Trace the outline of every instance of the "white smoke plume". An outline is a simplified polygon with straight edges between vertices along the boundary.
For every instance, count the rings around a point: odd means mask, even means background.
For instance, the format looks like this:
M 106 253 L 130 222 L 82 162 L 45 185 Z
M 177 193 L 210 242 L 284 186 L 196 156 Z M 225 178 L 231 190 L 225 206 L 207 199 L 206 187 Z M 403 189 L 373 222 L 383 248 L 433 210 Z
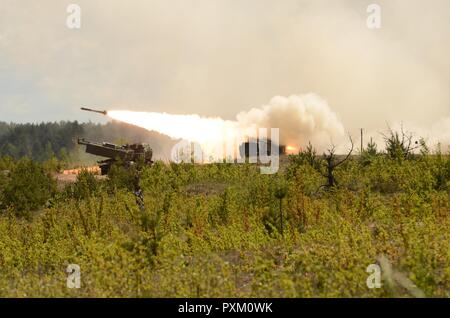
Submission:
M 311 93 L 304 95 L 292 95 L 288 97 L 276 96 L 271 99 L 270 103 L 258 108 L 254 108 L 247 112 L 241 112 L 236 116 L 238 124 L 242 127 L 251 127 L 280 128 L 280 140 L 282 144 L 288 145 L 297 148 L 303 148 L 309 141 L 317 148 L 321 150 L 328 146 L 331 142 L 340 141 L 344 135 L 344 129 L 343 125 L 335 113 L 331 110 L 326 101 L 316 94 Z
M 337 116 L 330 108 L 325 100 L 314 94 L 292 95 L 288 97 L 277 96 L 272 98 L 269 104 L 238 113 L 235 121 L 218 118 L 202 117 L 198 115 L 184 115 L 150 112 L 137 112 L 121 110 L 108 111 L 108 116 L 114 119 L 131 124 L 166 135 L 174 139 L 182 139 L 192 142 L 197 142 L 206 150 L 211 149 L 225 143 L 230 144 L 234 143 L 239 133 L 243 131 L 250 132 L 254 131 L 258 128 L 279 128 L 280 134 L 280 143 L 289 147 L 288 151 L 295 151 L 304 146 L 310 141 L 319 149 L 326 147 L 333 140 L 340 140 L 344 134 L 344 128 Z M 247 137 L 252 138 L 257 137 L 251 133 Z

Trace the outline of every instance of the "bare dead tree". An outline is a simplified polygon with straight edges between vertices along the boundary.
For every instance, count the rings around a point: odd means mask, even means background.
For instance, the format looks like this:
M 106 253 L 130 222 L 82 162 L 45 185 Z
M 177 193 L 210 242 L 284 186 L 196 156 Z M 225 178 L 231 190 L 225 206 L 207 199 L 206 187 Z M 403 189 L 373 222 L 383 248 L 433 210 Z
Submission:
M 393 159 L 406 159 L 412 155 L 414 150 L 420 147 L 418 141 L 413 142 L 413 134 L 409 132 L 405 132 L 402 124 L 399 132 L 393 130 L 388 124 L 389 135 L 382 134 L 385 141 L 387 154 Z
M 323 154 L 323 158 L 326 164 L 326 171 L 325 173 L 321 171 L 319 172 L 327 179 L 327 183 L 321 187 L 331 188 L 337 186 L 337 181 L 334 175 L 335 169 L 349 159 L 352 153 L 354 148 L 354 144 L 351 136 L 349 134 L 349 139 L 351 143 L 351 148 L 346 156 L 342 160 L 337 160 L 335 152 L 335 146 L 333 145 L 326 151 L 328 152 Z

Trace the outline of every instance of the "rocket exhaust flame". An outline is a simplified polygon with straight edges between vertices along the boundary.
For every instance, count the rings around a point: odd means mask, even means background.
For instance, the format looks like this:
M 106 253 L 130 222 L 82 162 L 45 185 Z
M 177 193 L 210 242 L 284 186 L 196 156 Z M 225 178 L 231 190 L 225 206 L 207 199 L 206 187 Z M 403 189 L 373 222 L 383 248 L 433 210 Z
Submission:
M 205 163 L 206 162 L 224 159 L 224 153 L 223 148 L 227 143 L 230 147 L 230 141 L 236 140 L 238 133 L 238 127 L 237 122 L 224 120 L 217 118 L 211 118 L 201 117 L 197 115 L 179 115 L 163 113 L 149 112 L 117 111 L 108 111 L 108 116 L 116 120 L 131 124 L 166 135 L 174 139 L 181 139 L 189 142 L 187 146 L 191 143 L 196 143 L 202 150 Z M 186 152 L 191 152 L 186 149 Z M 235 152 L 233 157 L 236 157 Z
M 164 113 L 148 112 L 118 111 L 108 111 L 108 116 L 116 120 L 135 125 L 146 129 L 150 131 L 155 131 L 159 133 L 164 134 L 174 139 L 184 139 L 193 142 L 197 142 L 201 144 L 220 141 L 225 138 L 224 133 L 232 131 L 236 128 L 237 123 L 232 121 L 226 121 L 219 118 L 207 118 L 196 115 L 177 115 Z
M 326 147 L 332 136 L 335 141 L 344 135 L 344 129 L 336 114 L 332 112 L 326 101 L 314 94 L 300 95 L 293 95 L 288 97 L 276 96 L 268 104 L 258 108 L 254 108 L 249 111 L 240 113 L 236 116 L 236 120 L 226 120 L 219 118 L 210 118 L 197 115 L 181 115 L 152 112 L 137 112 L 125 110 L 116 110 L 108 111 L 107 115 L 113 119 L 137 126 L 166 135 L 174 139 L 180 139 L 198 143 L 208 154 L 213 148 L 221 147 L 225 144 L 230 145 L 241 139 L 241 132 L 245 130 L 247 138 L 257 138 L 257 128 L 280 128 L 280 144 L 294 145 L 298 147 L 305 145 L 310 141 L 319 148 Z M 289 148 L 288 151 L 295 151 L 295 148 Z
M 294 146 L 290 145 L 288 145 L 287 147 L 286 145 L 286 150 L 288 154 L 293 154 L 299 150 Z

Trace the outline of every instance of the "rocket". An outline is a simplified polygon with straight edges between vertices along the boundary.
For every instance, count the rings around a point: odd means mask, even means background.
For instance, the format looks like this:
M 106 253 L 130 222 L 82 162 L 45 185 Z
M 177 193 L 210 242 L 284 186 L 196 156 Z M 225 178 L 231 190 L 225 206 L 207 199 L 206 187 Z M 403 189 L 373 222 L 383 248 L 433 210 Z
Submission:
M 102 110 L 96 110 L 88 108 L 82 107 L 81 106 L 81 110 L 93 112 L 102 114 L 103 115 L 107 115 L 107 111 L 106 110 L 100 111 Z

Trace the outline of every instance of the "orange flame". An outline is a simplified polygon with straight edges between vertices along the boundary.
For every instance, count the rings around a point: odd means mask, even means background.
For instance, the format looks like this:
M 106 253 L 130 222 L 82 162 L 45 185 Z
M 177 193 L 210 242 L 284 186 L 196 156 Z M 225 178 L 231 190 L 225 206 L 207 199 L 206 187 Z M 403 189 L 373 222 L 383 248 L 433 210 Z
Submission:
M 290 154 L 292 154 L 296 152 L 297 152 L 297 147 L 289 145 L 286 148 L 286 152 Z

